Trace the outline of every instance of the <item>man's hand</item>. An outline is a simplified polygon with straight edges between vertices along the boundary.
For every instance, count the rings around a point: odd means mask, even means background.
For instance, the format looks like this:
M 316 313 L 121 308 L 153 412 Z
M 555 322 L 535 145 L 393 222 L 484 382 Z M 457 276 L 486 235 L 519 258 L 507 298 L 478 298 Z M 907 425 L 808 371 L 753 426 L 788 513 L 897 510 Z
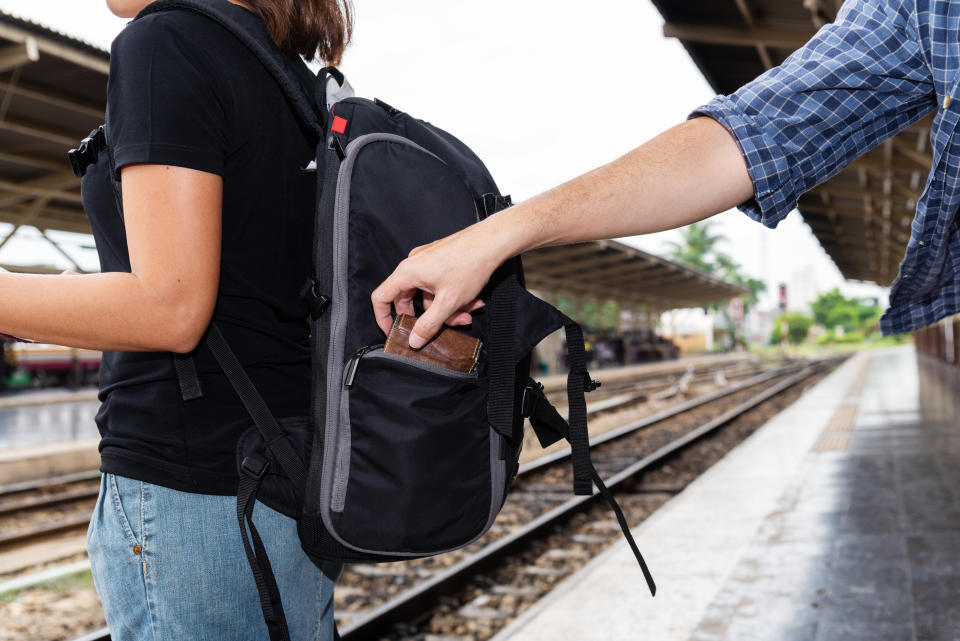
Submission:
M 370 296 L 379 327 L 388 334 L 393 322 L 391 302 L 399 313 L 414 314 L 413 297 L 419 289 L 423 291 L 425 313 L 418 318 L 410 337 L 410 346 L 415 349 L 422 348 L 444 325 L 468 325 L 472 319 L 470 312 L 477 310 L 485 304 L 476 297 L 505 257 L 493 247 L 489 219 L 434 242 L 414 249 L 396 269 Z

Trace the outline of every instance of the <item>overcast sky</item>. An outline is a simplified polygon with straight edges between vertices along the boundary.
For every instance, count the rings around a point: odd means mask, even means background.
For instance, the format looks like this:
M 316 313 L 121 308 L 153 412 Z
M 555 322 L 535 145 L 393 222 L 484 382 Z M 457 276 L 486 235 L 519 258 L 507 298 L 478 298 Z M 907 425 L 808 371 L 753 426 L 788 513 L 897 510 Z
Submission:
M 614 158 L 684 119 L 687 113 L 714 95 L 679 43 L 662 37 L 662 19 L 648 0 L 595 0 L 589 3 L 570 0 L 416 0 L 355 0 L 356 31 L 342 67 L 359 95 L 378 98 L 453 132 L 483 157 L 502 190 L 520 201 Z M 861 284 L 846 283 L 796 211 L 775 230 L 768 230 L 735 210 L 716 216 L 717 228 L 729 240 L 721 247 L 744 266 L 745 272 L 768 282 L 768 294 L 761 306 L 771 307 L 778 282 L 788 282 L 792 308 L 837 285 L 849 295 L 878 296 L 885 302 L 885 289 Z M 127 22 L 111 15 L 102 0 L 0 0 L 0 8 L 106 48 Z M 52 263 L 68 268 L 66 261 L 25 228 L 0 251 L 0 263 Z M 59 233 L 69 251 L 89 269 L 98 265 L 91 238 Z M 624 240 L 644 250 L 664 254 L 666 241 L 678 238 L 677 231 Z

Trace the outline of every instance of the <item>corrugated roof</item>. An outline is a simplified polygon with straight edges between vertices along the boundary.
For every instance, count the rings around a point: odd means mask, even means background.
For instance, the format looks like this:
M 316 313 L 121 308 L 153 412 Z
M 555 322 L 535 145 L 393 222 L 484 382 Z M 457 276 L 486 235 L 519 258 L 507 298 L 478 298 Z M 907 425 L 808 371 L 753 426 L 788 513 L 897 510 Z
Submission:
M 0 95 L 4 109 L 0 123 L 0 221 L 12 223 L 15 229 L 23 225 L 35 226 L 42 231 L 50 229 L 89 233 L 89 224 L 81 206 L 79 180 L 73 175 L 66 152 L 103 121 L 106 103 L 106 81 L 109 64 L 108 52 L 87 42 L 26 19 L 0 11 L 0 45 L 5 53 L 0 64 Z M 0 247 L 7 241 L 0 238 Z
M 0 22 L 36 36 L 40 36 L 72 47 L 100 57 L 104 60 L 109 60 L 109 52 L 102 48 L 87 41 L 62 32 L 32 20 L 14 15 L 0 8 Z
M 622 304 L 639 306 L 651 310 L 698 307 L 744 294 L 746 290 L 709 274 L 648 253 L 616 241 L 594 241 L 571 245 L 539 248 L 523 255 L 527 288 L 553 296 L 562 295 L 585 299 L 616 300 Z

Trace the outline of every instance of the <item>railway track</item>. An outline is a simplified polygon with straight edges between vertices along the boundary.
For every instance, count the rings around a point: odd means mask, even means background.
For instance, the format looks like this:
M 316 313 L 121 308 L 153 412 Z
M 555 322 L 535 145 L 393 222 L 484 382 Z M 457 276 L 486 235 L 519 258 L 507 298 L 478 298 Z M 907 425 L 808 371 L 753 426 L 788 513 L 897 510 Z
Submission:
M 89 522 L 89 512 L 98 493 L 99 471 L 90 471 L 53 478 L 0 486 L 0 555 L 18 553 L 22 548 L 42 539 L 69 533 L 79 533 L 85 530 Z
M 485 538 L 473 546 L 447 555 L 400 564 L 347 566 L 338 586 L 338 619 L 344 641 L 376 639 L 442 639 L 446 641 L 464 641 L 489 637 L 511 613 L 500 604 L 536 599 L 570 572 L 560 566 L 568 562 L 583 563 L 620 536 L 618 527 L 596 497 L 570 497 L 569 452 L 556 452 L 523 466 L 499 521 Z M 694 398 L 591 439 L 595 466 L 617 496 L 631 523 L 639 522 L 685 485 L 663 470 L 688 447 L 816 374 L 835 366 L 836 359 L 812 364 L 794 364 L 751 377 L 720 390 Z M 107 630 L 100 630 L 75 641 L 109 641 Z M 489 623 L 490 634 L 483 633 L 484 622 Z
M 683 369 L 668 373 L 649 374 L 624 380 L 605 382 L 599 389 L 592 392 L 590 400 L 595 404 L 603 402 L 609 398 L 632 393 L 638 397 L 655 395 L 678 385 L 686 386 L 748 377 L 763 371 L 764 367 L 756 358 L 745 358 L 737 361 L 696 366 L 690 365 Z M 544 388 L 547 398 L 558 408 L 566 405 L 566 389 L 564 384 Z

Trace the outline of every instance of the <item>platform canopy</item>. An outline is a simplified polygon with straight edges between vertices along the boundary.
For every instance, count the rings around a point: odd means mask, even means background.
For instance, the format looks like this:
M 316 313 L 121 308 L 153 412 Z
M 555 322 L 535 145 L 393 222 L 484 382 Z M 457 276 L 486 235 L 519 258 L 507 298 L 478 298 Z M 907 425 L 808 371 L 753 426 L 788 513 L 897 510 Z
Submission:
M 66 152 L 104 120 L 109 53 L 90 44 L 29 21 L 0 12 L 0 221 L 15 225 L 7 235 L 0 235 L 0 248 L 23 225 L 34 226 L 46 236 L 47 229 L 89 233 L 90 228 L 81 206 L 79 182 L 71 170 Z
M 522 255 L 527 288 L 547 297 L 564 296 L 592 299 L 613 299 L 627 306 L 634 305 L 653 311 L 704 306 L 712 302 L 729 299 L 746 293 L 745 289 L 703 272 L 642 251 L 616 241 L 595 241 L 572 245 L 540 248 Z
M 929 146 L 931 119 L 927 118 L 909 128 L 859 159 L 833 178 L 800 198 L 798 209 L 845 278 L 889 285 L 895 277 L 909 237 L 914 211 L 932 162 Z M 726 95 L 784 60 L 792 52 L 808 41 L 819 27 L 835 18 L 842 0 L 651 0 L 665 19 L 664 35 L 679 39 L 715 91 Z

